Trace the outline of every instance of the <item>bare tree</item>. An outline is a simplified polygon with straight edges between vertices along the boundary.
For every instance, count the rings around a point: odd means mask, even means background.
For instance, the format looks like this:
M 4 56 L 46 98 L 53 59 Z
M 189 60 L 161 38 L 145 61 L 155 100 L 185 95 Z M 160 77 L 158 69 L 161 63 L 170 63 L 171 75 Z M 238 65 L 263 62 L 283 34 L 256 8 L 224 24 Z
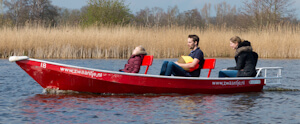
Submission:
M 216 22 L 218 25 L 222 25 L 226 24 L 228 26 L 233 26 L 235 23 L 237 13 L 235 5 L 234 7 L 232 7 L 228 4 L 225 2 L 221 2 L 223 3 L 220 3 L 216 5 L 215 4 L 216 16 Z
M 135 20 L 138 25 L 149 26 L 150 25 L 150 21 L 149 20 L 151 12 L 149 8 L 147 7 L 144 9 L 142 9 L 138 12 L 137 13 L 135 19 Z
M 162 20 L 162 16 L 165 14 L 162 8 L 156 7 L 152 8 L 152 12 L 151 10 L 153 17 L 154 25 L 157 26 L 159 26 L 161 24 Z
M 276 24 L 281 21 L 285 18 L 292 18 L 294 15 L 295 10 L 296 9 L 292 8 L 294 1 L 290 0 L 256 0 L 248 1 L 250 0 L 245 0 L 244 2 L 244 6 L 245 6 L 243 10 L 243 14 L 247 15 L 249 19 L 251 19 L 253 23 L 257 26 L 273 24 Z
M 196 27 L 203 27 L 204 23 L 204 20 L 202 19 L 202 15 L 201 17 L 199 10 L 198 12 L 198 9 L 191 9 L 193 10 L 189 10 L 184 12 L 185 18 L 184 17 L 185 22 L 185 26 Z
M 75 26 L 80 24 L 81 18 L 80 19 L 81 15 L 81 11 L 76 9 L 73 10 L 72 9 L 68 19 L 69 24 Z
M 30 20 L 34 21 L 38 23 L 43 23 L 45 25 L 49 25 L 49 24 L 53 26 L 53 25 L 55 22 L 55 17 L 59 16 L 58 15 L 58 12 L 56 8 L 52 5 L 51 4 L 49 0 L 29 0 L 29 12 Z
M 0 0 L 0 14 L 3 14 L 3 0 Z
M 202 15 L 205 20 L 205 21 L 208 25 L 210 22 L 210 20 L 211 16 L 210 18 L 211 14 L 211 4 L 209 3 L 210 4 L 205 4 L 201 11 Z
M 176 18 L 179 14 L 179 11 L 178 6 L 173 6 L 175 7 L 169 7 L 166 14 L 167 18 L 167 24 L 170 26 L 174 24 L 176 24 Z
M 33 23 L 35 22 L 42 23 L 47 25 L 49 24 L 53 25 L 56 16 L 57 17 L 58 16 L 57 9 L 57 8 L 52 5 L 51 6 L 50 0 L 9 0 L 11 1 L 6 0 L 4 3 L 6 8 L 7 8 L 7 14 L 8 18 L 10 18 L 16 26 L 23 25 L 28 21 Z
M 4 1 L 4 3 L 5 7 L 9 10 L 7 10 L 7 14 L 8 18 L 10 18 L 12 20 L 13 24 L 17 26 L 18 27 L 20 25 L 24 25 L 24 24 L 29 18 L 29 16 L 27 15 L 29 12 L 28 7 L 29 9 L 28 4 L 28 0 L 11 0 L 9 1 L 8 0 Z
M 3 0 L 0 0 L 0 26 L 2 26 L 4 21 L 3 20 L 3 14 L 4 16 L 3 11 Z

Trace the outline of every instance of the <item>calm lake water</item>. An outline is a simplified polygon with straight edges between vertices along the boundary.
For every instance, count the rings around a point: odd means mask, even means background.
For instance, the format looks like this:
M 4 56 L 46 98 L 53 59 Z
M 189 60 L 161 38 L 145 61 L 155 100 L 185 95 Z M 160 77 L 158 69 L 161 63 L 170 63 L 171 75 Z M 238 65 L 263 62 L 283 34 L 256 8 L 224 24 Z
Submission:
M 282 85 L 275 87 L 266 87 L 262 92 L 252 93 L 225 94 L 213 95 L 195 94 L 197 95 L 159 95 L 145 96 L 141 95 L 123 96 L 108 96 L 97 94 L 85 94 L 81 93 L 63 94 L 50 94 L 44 93 L 42 87 L 30 77 L 18 66 L 14 63 L 11 63 L 7 60 L 2 59 L 0 62 L 0 123 L 218 123 L 222 124 L 227 123 L 236 123 L 240 124 L 247 123 L 300 123 L 300 60 L 259 59 L 258 63 L 258 67 L 271 66 L 277 66 L 284 67 L 283 73 Z M 111 60 L 48 60 L 50 61 L 79 66 L 109 70 L 117 70 L 123 67 L 127 60 L 121 60 L 117 59 Z M 216 67 L 212 72 L 212 77 L 216 77 L 218 71 L 229 66 L 234 66 L 234 59 L 217 59 Z M 164 60 L 160 59 L 155 59 L 148 72 L 151 74 L 159 74 L 161 65 Z M 207 76 L 207 70 L 202 70 L 201 76 Z M 140 73 L 144 72 L 145 68 L 143 67 Z M 175 59 L 165 59 L 168 60 L 175 61 Z

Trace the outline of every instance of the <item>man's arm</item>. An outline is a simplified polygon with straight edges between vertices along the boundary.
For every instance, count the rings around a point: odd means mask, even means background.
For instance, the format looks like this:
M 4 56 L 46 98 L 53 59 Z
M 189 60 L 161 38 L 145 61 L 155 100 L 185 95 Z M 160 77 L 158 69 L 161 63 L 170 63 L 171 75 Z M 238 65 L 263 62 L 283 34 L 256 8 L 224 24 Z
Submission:
M 192 63 L 186 63 L 186 64 L 175 62 L 176 64 L 183 68 L 190 68 L 188 69 L 193 68 L 201 61 L 199 59 L 195 58 L 194 59 Z

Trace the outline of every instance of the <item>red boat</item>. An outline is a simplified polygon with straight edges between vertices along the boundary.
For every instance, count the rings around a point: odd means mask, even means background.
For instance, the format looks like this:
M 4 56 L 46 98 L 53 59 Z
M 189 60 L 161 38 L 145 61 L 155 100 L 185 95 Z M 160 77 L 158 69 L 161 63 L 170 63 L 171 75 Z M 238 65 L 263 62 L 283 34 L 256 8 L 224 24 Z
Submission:
M 8 61 L 15 62 L 28 74 L 45 89 L 68 90 L 82 92 L 117 94 L 167 94 L 171 93 L 182 94 L 223 94 L 230 93 L 253 92 L 261 92 L 266 83 L 266 79 L 272 78 L 279 79 L 281 78 L 281 67 L 267 67 L 258 69 L 258 74 L 256 77 L 234 78 L 209 78 L 210 70 L 208 76 L 209 77 L 184 77 L 166 76 L 143 74 L 128 73 L 87 68 L 68 65 L 51 62 L 35 59 L 28 58 L 27 56 L 11 56 Z M 213 69 L 215 64 L 215 59 L 206 59 L 205 61 L 204 68 Z M 145 73 L 147 73 L 148 67 L 152 64 L 153 56 L 146 56 L 143 61 L 143 65 L 147 65 L 147 69 Z M 266 77 L 267 69 L 279 69 L 276 77 Z M 261 71 L 265 69 L 265 76 L 261 76 Z

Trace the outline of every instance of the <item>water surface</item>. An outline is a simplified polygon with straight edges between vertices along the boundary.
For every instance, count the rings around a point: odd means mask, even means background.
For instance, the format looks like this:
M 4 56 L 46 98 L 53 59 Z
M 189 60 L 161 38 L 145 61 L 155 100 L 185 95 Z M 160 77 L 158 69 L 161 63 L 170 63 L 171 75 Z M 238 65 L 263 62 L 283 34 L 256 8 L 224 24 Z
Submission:
M 6 60 L 0 60 L 0 123 L 223 123 L 300 123 L 300 100 L 297 95 L 300 95 L 300 60 L 259 59 L 258 63 L 258 67 L 269 66 L 277 66 L 284 67 L 283 73 L 282 85 L 275 87 L 266 87 L 262 92 L 252 93 L 225 94 L 213 95 L 198 94 L 192 95 L 141 95 L 119 96 L 81 93 L 61 94 L 49 94 L 43 93 L 42 87 L 37 83 L 22 70 L 15 63 L 11 63 Z M 117 70 L 123 67 L 127 60 L 114 59 L 114 60 L 91 59 L 89 60 L 48 60 L 50 61 L 73 65 L 94 68 L 109 70 Z M 234 59 L 217 59 L 216 67 L 212 72 L 211 76 L 216 77 L 218 71 L 229 66 L 234 66 Z M 148 72 L 150 74 L 159 74 L 161 64 L 165 60 L 159 59 L 155 59 Z M 207 74 L 208 70 L 202 70 L 201 75 L 204 78 Z M 144 72 L 145 68 L 143 66 L 140 73 Z M 168 60 L 175 61 L 175 59 L 166 59 Z

